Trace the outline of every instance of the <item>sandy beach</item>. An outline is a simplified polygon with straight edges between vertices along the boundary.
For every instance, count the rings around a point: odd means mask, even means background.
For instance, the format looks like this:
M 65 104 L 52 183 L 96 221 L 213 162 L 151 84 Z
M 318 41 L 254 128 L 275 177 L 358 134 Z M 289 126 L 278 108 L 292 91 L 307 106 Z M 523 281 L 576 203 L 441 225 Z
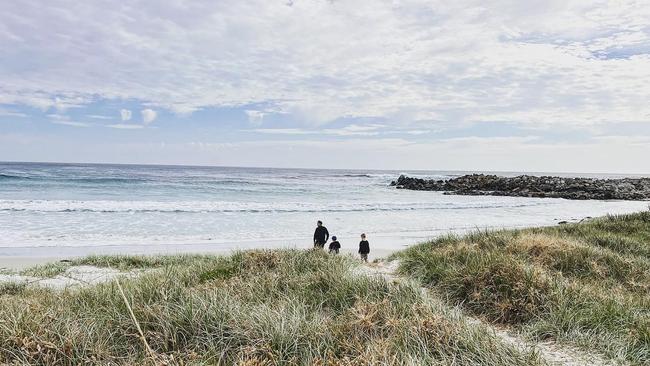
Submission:
M 250 240 L 234 242 L 203 243 L 135 244 L 72 246 L 55 244 L 46 246 L 30 247 L 0 247 L 0 269 L 14 271 L 48 263 L 85 257 L 93 255 L 145 255 L 149 256 L 185 254 L 209 254 L 228 255 L 241 250 L 270 249 L 298 249 L 311 250 L 312 246 L 308 237 L 304 241 L 268 240 Z M 370 234 L 369 239 L 371 246 L 370 261 L 387 257 L 394 253 L 422 242 L 432 240 L 438 237 L 450 234 L 462 235 L 472 231 L 487 229 L 487 227 L 470 227 L 443 229 L 431 231 L 418 231 L 387 235 L 374 235 Z M 359 238 L 351 235 L 336 235 L 341 244 L 341 254 L 357 256 Z M 505 224 L 488 229 L 512 229 L 529 227 L 534 225 Z M 550 220 L 540 220 L 541 226 L 555 226 L 560 219 Z M 568 222 L 578 222 L 585 217 L 565 217 Z M 329 243 L 325 245 L 325 252 L 328 247 Z
M 72 248 L 37 248 L 45 255 L 28 255 L 28 251 L 34 252 L 35 248 L 21 248 L 17 250 L 12 250 L 10 255 L 0 255 L 0 270 L 17 271 L 44 264 L 94 255 L 148 255 L 152 256 L 159 255 L 190 254 L 208 254 L 229 255 L 238 250 L 262 249 L 291 248 L 310 250 L 309 246 L 299 247 L 288 247 L 267 245 L 251 246 L 216 246 L 208 247 L 204 245 L 186 245 L 182 247 L 174 246 L 144 246 L 132 247 L 126 250 L 121 246 L 90 247 Z M 404 249 L 406 244 L 392 248 L 380 247 L 372 249 L 369 260 L 384 258 L 397 251 Z M 346 247 L 341 249 L 341 255 L 357 255 L 356 248 Z
M 54 256 L 41 257 L 35 256 L 0 256 L 0 271 L 4 270 L 8 270 L 15 271 L 21 270 L 35 266 L 59 261 L 61 260 L 68 259 L 68 257 L 60 256 L 62 257 Z

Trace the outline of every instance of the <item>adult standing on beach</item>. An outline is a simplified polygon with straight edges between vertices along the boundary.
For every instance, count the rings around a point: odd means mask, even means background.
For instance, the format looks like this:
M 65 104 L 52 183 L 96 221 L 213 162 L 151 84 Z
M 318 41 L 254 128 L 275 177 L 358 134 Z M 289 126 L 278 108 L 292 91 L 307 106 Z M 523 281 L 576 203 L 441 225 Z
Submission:
M 324 227 L 322 221 L 319 220 L 317 223 L 317 228 L 315 229 L 314 236 L 314 248 L 318 248 L 322 249 L 329 238 L 329 233 L 326 227 Z

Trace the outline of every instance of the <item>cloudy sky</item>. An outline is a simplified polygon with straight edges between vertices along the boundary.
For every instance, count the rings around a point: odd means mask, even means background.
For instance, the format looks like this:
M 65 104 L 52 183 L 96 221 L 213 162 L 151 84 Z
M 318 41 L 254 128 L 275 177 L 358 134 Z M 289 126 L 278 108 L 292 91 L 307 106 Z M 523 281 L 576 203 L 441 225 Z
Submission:
M 501 0 L 494 1 L 376 0 L 310 0 L 130 1 L 8 0 L 0 2 L 0 161 L 103 162 L 298 167 L 650 173 L 650 4 L 646 1 Z

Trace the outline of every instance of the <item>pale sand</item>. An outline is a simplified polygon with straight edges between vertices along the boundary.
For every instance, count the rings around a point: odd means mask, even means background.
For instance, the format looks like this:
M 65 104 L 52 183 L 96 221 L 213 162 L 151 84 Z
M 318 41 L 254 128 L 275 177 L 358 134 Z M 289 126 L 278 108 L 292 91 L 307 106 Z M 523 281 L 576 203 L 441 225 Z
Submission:
M 10 247 L 0 247 L 0 273 L 2 269 L 15 271 L 43 264 L 93 255 L 153 255 L 200 254 L 223 255 L 229 255 L 238 250 L 269 249 L 312 249 L 314 245 L 307 240 L 302 243 L 288 243 L 282 240 L 265 241 L 261 240 L 251 241 L 237 243 L 155 244 L 114 245 L 96 246 L 74 246 Z M 408 245 L 415 244 L 422 239 L 405 236 L 398 237 L 392 236 L 370 236 L 371 252 L 369 256 L 370 261 L 379 258 L 385 258 L 395 252 L 405 249 Z M 357 256 L 359 238 L 355 237 L 338 237 L 342 245 L 341 254 L 351 254 Z M 327 251 L 328 243 L 324 247 Z
M 47 256 L 34 256 L 24 255 L 18 256 L 10 255 L 8 256 L 0 254 L 0 274 L 3 270 L 12 272 L 23 270 L 31 267 L 64 260 L 69 260 L 94 254 L 105 254 L 116 255 L 120 254 L 129 255 L 149 255 L 153 256 L 160 255 L 190 254 L 228 255 L 234 252 L 238 248 L 214 248 L 213 250 L 195 251 L 171 250 L 156 252 L 134 252 L 104 251 L 98 250 L 92 251 L 81 250 L 75 255 L 68 255 L 64 254 L 58 255 L 49 251 Z M 400 247 L 393 250 L 384 248 L 371 248 L 371 252 L 369 256 L 370 261 L 380 258 L 385 258 L 395 252 L 405 248 L 406 247 Z M 357 257 L 356 248 L 342 248 L 341 255 L 351 254 Z M 254 249 L 252 248 L 240 248 L 243 249 Z M 307 248 L 297 248 L 300 249 L 309 249 Z M 261 249 L 269 249 L 267 248 L 258 248 Z M 327 244 L 325 249 L 327 251 Z
M 31 256 L 0 256 L 0 270 L 9 270 L 14 271 L 21 270 L 32 267 L 62 260 L 63 259 L 71 259 L 66 257 L 49 256 L 45 257 Z
M 132 278 L 151 270 L 142 270 L 120 271 L 116 269 L 82 265 L 80 266 L 70 266 L 61 273 L 51 277 L 44 277 L 28 276 L 17 274 L 0 274 L 0 284 L 24 284 L 31 287 L 42 287 L 57 290 L 61 290 L 84 287 L 110 281 L 122 277 L 128 277 Z

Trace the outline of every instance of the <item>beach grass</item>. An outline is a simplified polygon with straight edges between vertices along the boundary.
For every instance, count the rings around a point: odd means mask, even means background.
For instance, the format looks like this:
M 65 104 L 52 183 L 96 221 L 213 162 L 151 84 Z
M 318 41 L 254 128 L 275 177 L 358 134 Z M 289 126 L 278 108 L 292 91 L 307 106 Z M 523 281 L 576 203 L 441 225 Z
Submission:
M 413 278 L 440 294 L 449 304 L 461 306 L 469 313 L 491 322 L 510 326 L 533 340 L 553 340 L 575 346 L 590 352 L 598 352 L 611 359 L 636 365 L 650 365 L 650 211 L 634 214 L 602 217 L 581 223 L 519 230 L 479 231 L 462 236 L 451 235 L 414 246 L 396 255 L 401 261 L 400 272 Z
M 122 269 L 157 268 L 140 276 L 72 290 L 56 291 L 32 286 L 8 287 L 0 289 L 0 364 L 164 364 L 205 365 L 209 364 L 272 365 L 366 365 L 371 364 L 412 365 L 536 365 L 542 363 L 534 352 L 521 351 L 502 343 L 486 328 L 466 323 L 459 313 L 423 294 L 417 283 L 392 283 L 379 276 L 368 276 L 357 270 L 358 262 L 347 256 L 331 256 L 321 252 L 289 250 L 239 252 L 228 256 L 94 257 L 78 260 L 74 263 L 110 266 Z

